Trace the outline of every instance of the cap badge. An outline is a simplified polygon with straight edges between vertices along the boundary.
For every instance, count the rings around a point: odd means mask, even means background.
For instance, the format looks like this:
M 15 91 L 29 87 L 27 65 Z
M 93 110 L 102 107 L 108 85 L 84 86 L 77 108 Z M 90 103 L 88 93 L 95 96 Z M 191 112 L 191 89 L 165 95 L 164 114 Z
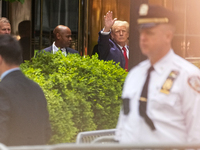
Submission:
M 146 4 L 142 4 L 139 9 L 139 15 L 142 16 L 146 16 L 148 14 L 149 6 Z

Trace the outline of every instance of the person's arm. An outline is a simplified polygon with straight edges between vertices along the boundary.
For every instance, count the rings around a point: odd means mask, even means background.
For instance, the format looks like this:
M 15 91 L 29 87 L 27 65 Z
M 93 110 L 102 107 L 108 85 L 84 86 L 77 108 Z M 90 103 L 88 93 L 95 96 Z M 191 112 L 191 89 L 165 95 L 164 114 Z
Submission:
M 45 134 L 46 138 L 46 143 L 48 143 L 51 138 L 52 134 L 51 126 L 49 120 L 49 114 L 48 117 L 46 124 L 46 136 Z
M 111 11 L 108 11 L 104 17 L 104 26 L 103 30 L 99 32 L 98 46 L 99 56 L 100 54 L 100 59 L 105 60 L 106 60 L 107 56 L 109 55 L 110 49 L 109 41 L 110 39 L 110 32 L 112 27 L 114 23 L 117 19 L 118 18 L 114 18 L 113 20 L 112 13 Z
M 43 92 L 42 90 L 41 99 L 45 104 L 44 103 L 45 107 L 44 110 L 45 108 L 44 114 L 45 112 L 44 116 L 45 116 L 44 120 L 45 126 L 44 131 L 45 129 L 45 136 L 44 134 L 45 138 L 45 141 L 47 145 L 52 135 L 52 131 L 50 122 L 49 117 L 49 113 L 47 103 L 47 101 Z
M 200 142 L 200 92 L 200 72 L 199 74 L 190 76 L 185 75 L 183 82 L 184 85 L 182 86 L 184 90 L 183 92 L 182 99 L 182 113 L 184 114 L 185 120 L 186 129 L 187 135 L 187 140 L 189 143 L 194 142 Z
M 10 115 L 9 117 L 10 113 L 9 115 L 10 111 L 10 106 L 9 99 L 7 97 L 6 91 L 4 89 L 0 88 L 0 142 L 5 144 L 7 141 L 9 137 L 8 138 L 9 134 L 8 126 Z

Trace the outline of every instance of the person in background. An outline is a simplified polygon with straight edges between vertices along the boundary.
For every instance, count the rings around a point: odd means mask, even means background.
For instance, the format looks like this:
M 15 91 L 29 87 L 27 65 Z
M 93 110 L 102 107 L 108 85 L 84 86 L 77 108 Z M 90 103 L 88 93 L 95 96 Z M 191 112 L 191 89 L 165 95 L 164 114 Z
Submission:
M 95 55 L 97 52 L 98 56 L 98 59 L 100 59 L 100 55 L 98 49 L 98 44 L 96 44 L 93 48 L 92 55 Z
M 46 52 L 50 52 L 54 53 L 58 51 L 59 50 L 61 50 L 64 54 L 66 57 L 68 53 L 79 53 L 79 52 L 69 47 L 71 43 L 72 39 L 72 37 L 70 36 L 72 36 L 70 28 L 66 26 L 60 25 L 59 25 L 54 29 L 53 33 L 55 38 L 55 40 L 52 45 L 44 49 Z
M 31 21 L 29 20 L 24 20 L 20 22 L 18 26 L 18 30 L 20 37 L 19 41 L 22 48 L 23 54 L 22 52 L 23 59 L 23 63 L 26 60 L 30 60 L 30 56 L 31 40 L 30 36 L 31 34 Z
M 11 27 L 10 23 L 8 19 L 4 17 L 3 17 L 1 18 L 0 19 L 0 35 L 3 34 L 11 34 Z
M 111 11 L 108 11 L 104 17 L 104 26 L 103 30 L 99 32 L 98 46 L 98 50 L 100 57 L 101 60 L 106 60 L 104 61 L 112 60 L 116 63 L 121 63 L 119 64 L 124 70 L 125 68 L 127 72 L 128 71 L 128 67 L 129 51 L 129 46 L 128 48 L 127 43 L 129 36 L 129 23 L 126 21 L 122 21 L 118 20 L 115 18 L 113 19 L 112 15 L 113 15 Z
M 0 89 L 0 142 L 8 146 L 31 145 L 40 145 L 47 144 L 51 136 L 51 128 L 49 118 L 49 114 L 47 108 L 47 102 L 44 94 L 42 90 L 39 85 L 34 82 L 26 77 L 20 70 L 19 66 L 22 61 L 22 51 L 19 42 L 15 38 L 10 35 L 0 35 L 0 77 L 1 75 Z
M 200 69 L 174 53 L 171 44 L 174 34 L 176 21 L 178 18 L 175 13 L 161 6 L 155 5 L 142 4 L 139 8 L 137 23 L 138 23 L 140 36 L 139 39 L 142 53 L 148 57 L 148 59 L 140 63 L 130 71 L 125 81 L 122 94 L 123 104 L 118 121 L 116 135 L 115 139 L 121 143 L 158 144 L 169 144 L 200 143 L 200 118 L 199 120 L 200 112 Z

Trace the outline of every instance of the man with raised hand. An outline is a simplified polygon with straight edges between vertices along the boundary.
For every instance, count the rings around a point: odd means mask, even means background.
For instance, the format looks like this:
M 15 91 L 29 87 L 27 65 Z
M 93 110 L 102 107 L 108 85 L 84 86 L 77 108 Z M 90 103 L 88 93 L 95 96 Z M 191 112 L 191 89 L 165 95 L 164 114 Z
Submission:
M 104 26 L 103 30 L 99 32 L 98 48 L 98 52 L 101 60 L 106 60 L 104 61 L 112 60 L 116 63 L 119 63 L 120 66 L 128 71 L 128 66 L 129 52 L 129 48 L 127 45 L 129 34 L 129 23 L 126 21 L 122 21 L 118 20 L 115 18 L 113 19 L 112 15 L 113 15 L 111 11 L 108 11 L 104 17 Z

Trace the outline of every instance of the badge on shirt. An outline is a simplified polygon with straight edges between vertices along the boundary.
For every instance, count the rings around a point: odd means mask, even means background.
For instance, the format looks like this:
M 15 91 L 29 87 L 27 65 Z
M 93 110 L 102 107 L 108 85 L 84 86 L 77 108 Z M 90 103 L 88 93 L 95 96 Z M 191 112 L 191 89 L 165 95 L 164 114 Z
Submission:
M 165 94 L 169 94 L 172 87 L 175 79 L 176 79 L 179 74 L 179 71 L 171 71 L 169 75 L 163 85 L 160 91 L 160 92 Z
M 188 79 L 188 83 L 190 87 L 199 93 L 200 93 L 200 77 L 198 76 L 193 76 L 189 78 Z

